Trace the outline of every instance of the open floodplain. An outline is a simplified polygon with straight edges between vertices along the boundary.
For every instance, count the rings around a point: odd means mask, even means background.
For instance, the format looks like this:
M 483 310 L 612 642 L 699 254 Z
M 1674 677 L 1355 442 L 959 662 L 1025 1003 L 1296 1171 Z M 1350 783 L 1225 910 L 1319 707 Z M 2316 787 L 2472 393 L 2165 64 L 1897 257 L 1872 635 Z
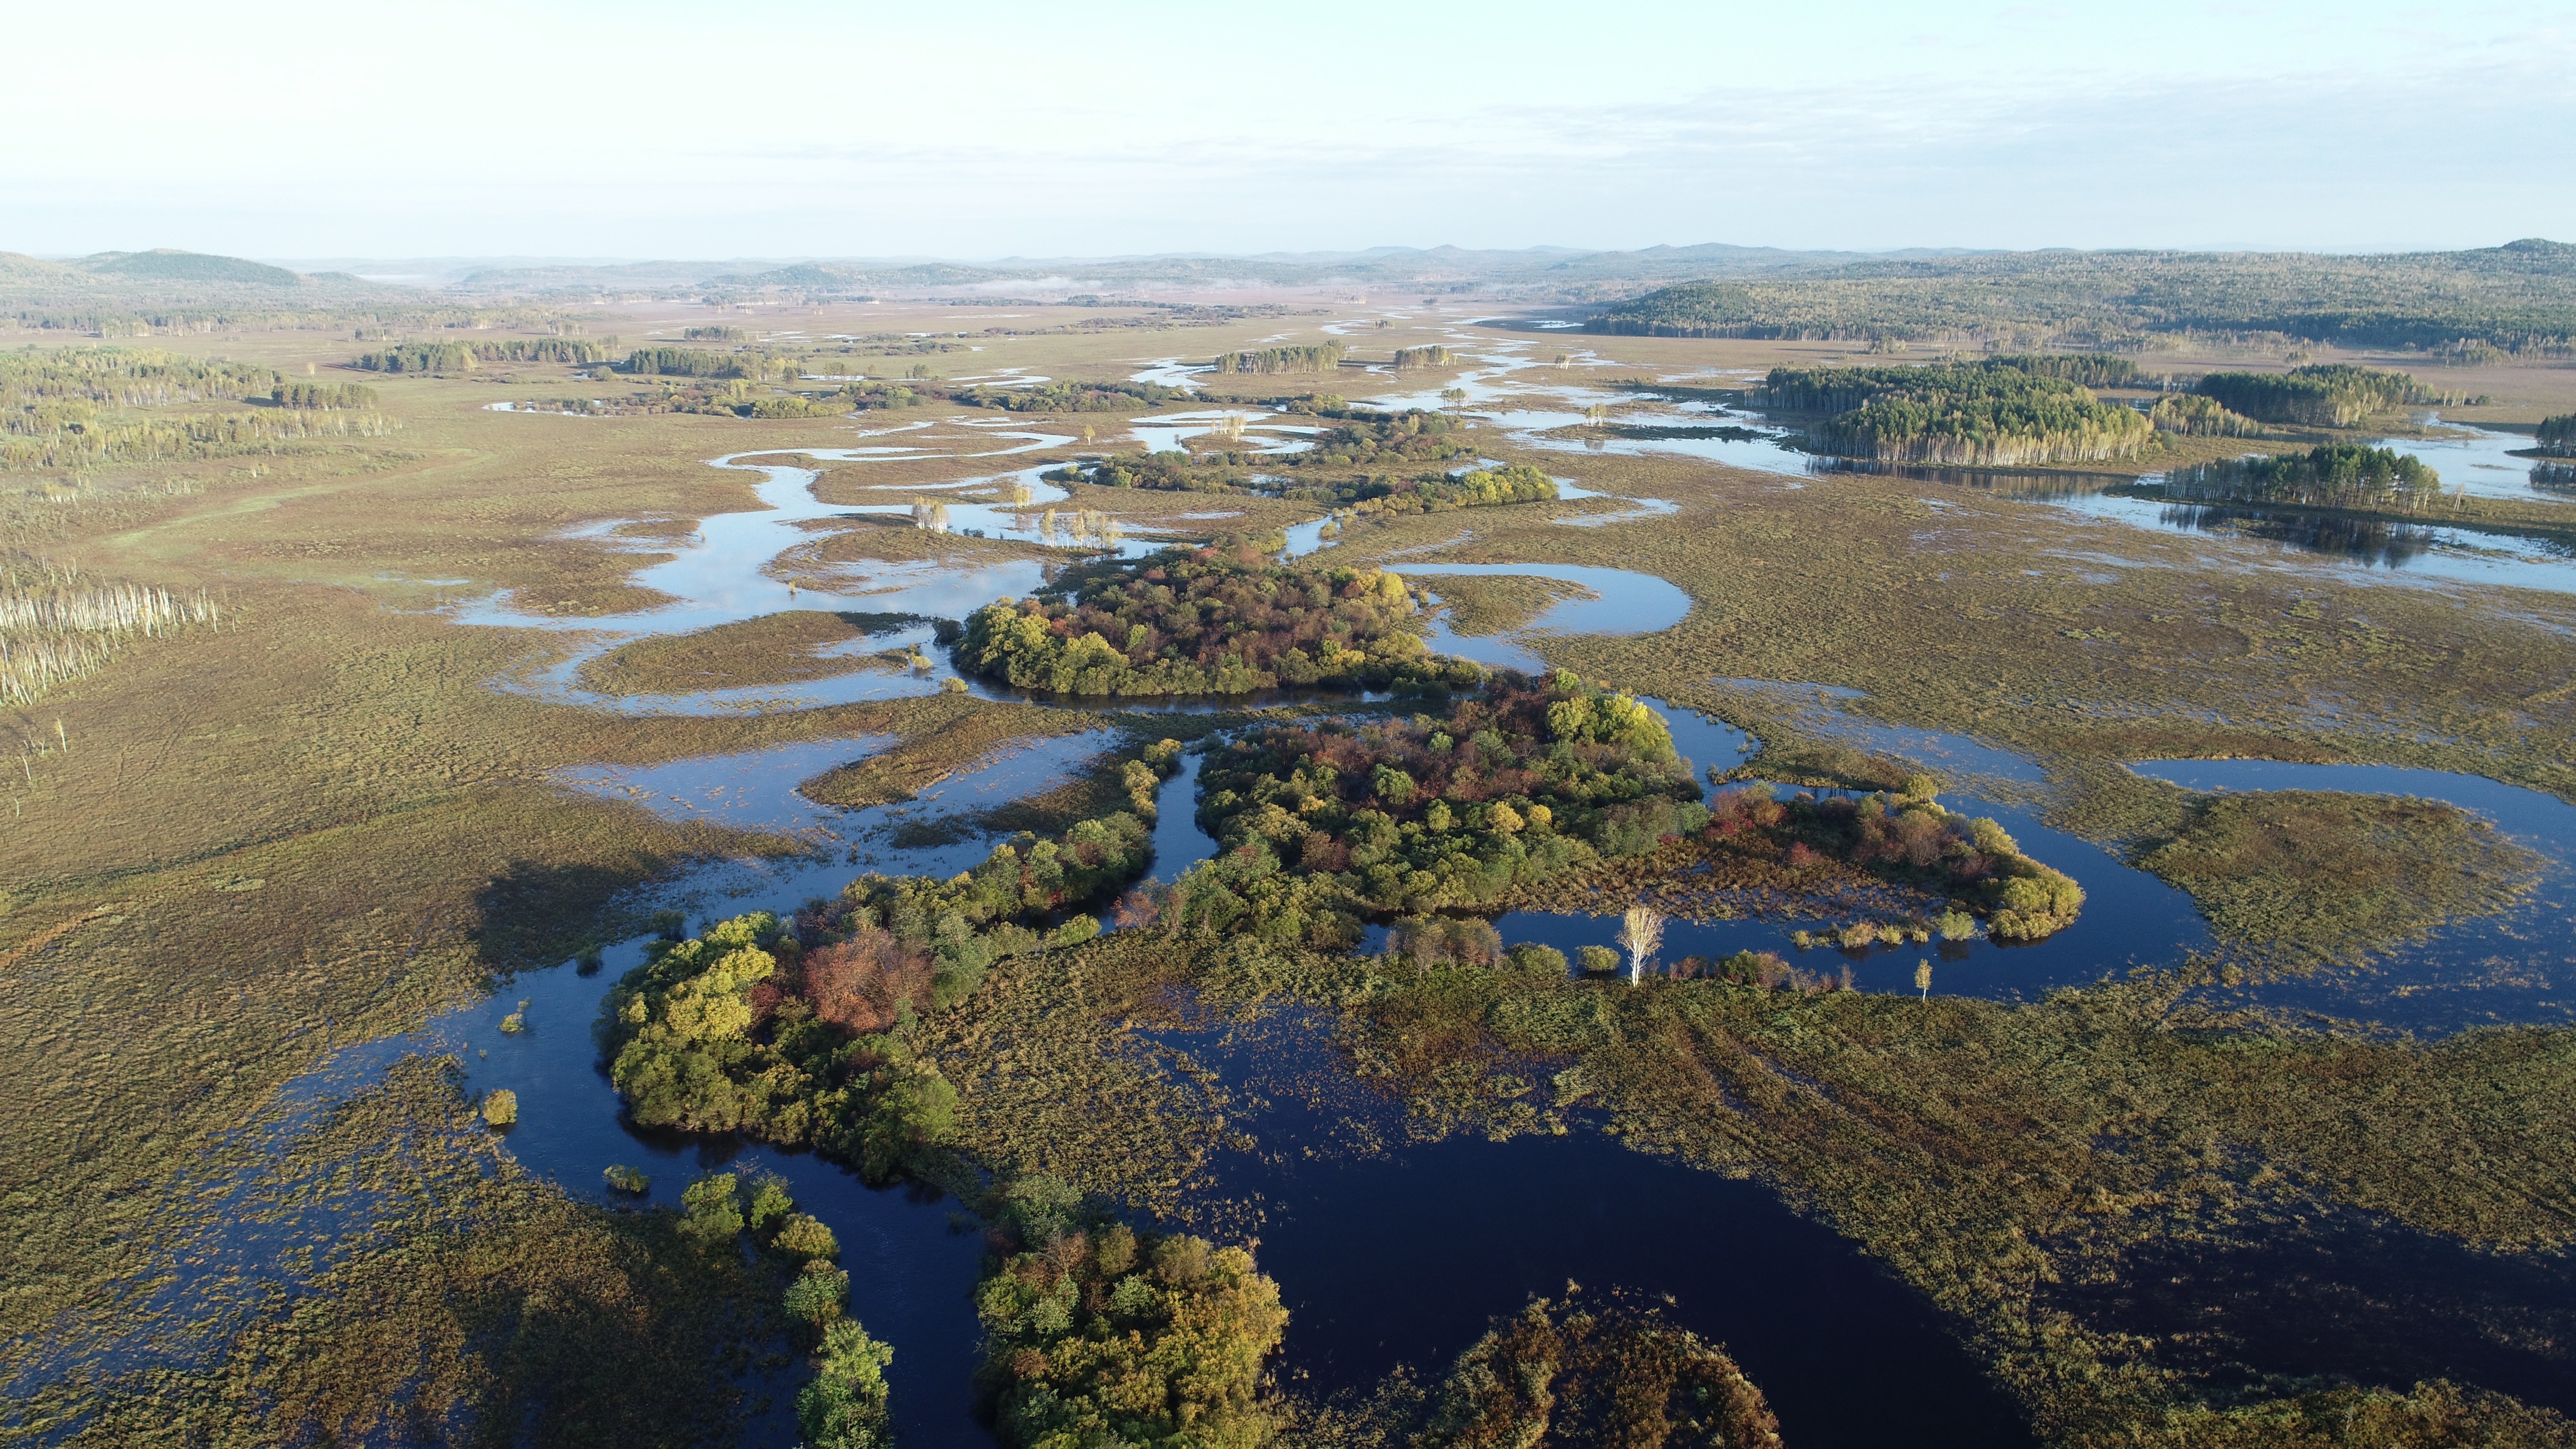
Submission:
M 1023 303 L 589 308 L 619 358 L 721 322 L 792 367 L 737 396 L 830 399 L 764 416 L 647 408 L 655 388 L 568 353 L 444 370 L 354 372 L 347 330 L 254 330 L 137 343 L 375 391 L 363 430 L 79 471 L 0 473 L 12 598 L 169 590 L 175 613 L 13 698 L 0 931 L 5 1433 L 60 1444 L 817 1442 L 812 1385 L 887 1345 L 885 1405 L 906 1446 L 1018 1444 L 1105 1363 L 1219 1423 L 1296 1444 L 1469 1443 L 1458 1418 L 1543 1355 L 1569 1397 L 1651 1360 L 1730 1436 L 1796 1445 L 2569 1443 L 2576 1379 L 2576 501 L 2524 458 L 2532 424 L 2576 411 L 2576 366 L 2538 357 L 2439 370 L 2461 403 L 2384 407 L 2355 427 L 2206 437 L 2066 466 L 1853 465 L 1801 447 L 1812 421 L 1755 388 L 1771 370 L 1885 365 L 1860 344 L 1582 334 L 1549 315 L 1287 292 L 1200 311 Z M 2351 439 L 2425 461 L 2446 491 L 2403 512 L 2185 496 L 2211 470 Z M 1206 590 L 1362 622 L 1266 673 L 1256 628 L 1193 689 L 1146 689 L 1161 642 L 1222 613 Z M 2181 350 L 2142 360 L 2149 373 L 2283 369 L 2281 356 Z M 1126 601 L 1095 658 L 1049 620 Z M 1449 481 L 1335 493 L 1336 469 Z M 2326 351 L 2305 362 L 2425 370 L 2420 358 Z

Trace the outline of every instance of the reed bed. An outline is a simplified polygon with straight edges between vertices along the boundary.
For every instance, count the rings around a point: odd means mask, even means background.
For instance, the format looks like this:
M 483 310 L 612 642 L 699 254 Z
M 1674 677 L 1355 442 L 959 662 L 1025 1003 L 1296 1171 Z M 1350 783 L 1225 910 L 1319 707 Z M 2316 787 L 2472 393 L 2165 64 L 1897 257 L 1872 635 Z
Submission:
M 219 605 L 202 590 L 186 594 L 131 583 L 57 588 L 39 592 L 0 584 L 0 705 L 30 704 L 52 688 L 102 669 L 120 645 L 138 637 L 158 637 L 195 624 L 219 625 Z

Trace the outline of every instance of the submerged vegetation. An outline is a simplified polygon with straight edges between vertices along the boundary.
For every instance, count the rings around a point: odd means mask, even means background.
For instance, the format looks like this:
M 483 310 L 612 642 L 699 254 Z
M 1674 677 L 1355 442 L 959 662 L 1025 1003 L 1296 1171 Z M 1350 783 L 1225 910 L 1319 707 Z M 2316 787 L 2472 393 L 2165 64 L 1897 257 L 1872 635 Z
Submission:
M 2099 402 L 2086 387 L 2064 374 L 2105 376 L 2118 371 L 2117 359 L 2011 357 L 1970 364 L 1836 369 L 1773 368 L 1762 393 L 1772 407 L 1833 414 L 1808 430 L 1814 445 L 1823 451 L 1873 459 L 1981 464 L 2021 464 L 2120 458 L 2157 446 L 2156 430 L 2138 410 Z
M 1274 564 L 1247 545 L 1168 551 L 1152 558 L 1069 571 L 1050 596 L 991 604 L 971 615 L 955 655 L 959 669 L 1021 686 L 1082 695 L 1239 694 L 1286 684 L 1444 689 L 1475 682 L 1483 671 L 1471 663 L 1432 654 L 1410 626 L 1421 609 L 1417 592 L 1395 573 Z
M 2138 865 L 2187 890 L 2224 938 L 2299 962 L 2350 956 L 2398 944 L 2451 919 L 2499 912 L 2525 898 L 2541 862 L 2467 812 L 2440 802 L 2391 797 L 2293 791 L 2195 796 L 2171 835 L 2139 856 Z

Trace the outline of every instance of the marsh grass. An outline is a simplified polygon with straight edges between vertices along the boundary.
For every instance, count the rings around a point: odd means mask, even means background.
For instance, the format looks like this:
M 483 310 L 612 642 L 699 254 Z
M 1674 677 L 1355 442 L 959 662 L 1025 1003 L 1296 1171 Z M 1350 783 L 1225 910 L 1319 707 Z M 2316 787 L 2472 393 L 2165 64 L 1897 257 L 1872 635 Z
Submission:
M 1510 633 L 1526 627 L 1557 603 L 1569 599 L 1590 599 L 1598 596 L 1581 585 L 1539 576 L 1501 575 L 1461 576 L 1434 577 L 1429 584 L 1447 609 L 1454 631 L 1464 637 L 1481 637 Z
M 2188 891 L 2222 937 L 2298 964 L 2354 956 L 2413 940 L 2449 920 L 2497 914 L 2523 902 L 2535 885 L 2544 861 L 2467 812 L 2440 802 L 2406 798 L 2295 791 L 2195 796 L 2182 806 L 2173 836 L 2138 855 L 2137 865 Z
M 653 636 L 623 645 L 584 664 L 577 679 L 583 689 L 619 696 L 679 694 L 709 689 L 803 682 L 840 675 L 882 663 L 846 652 L 856 641 L 893 634 L 925 621 L 914 615 L 791 610 L 674 636 Z
M 610 1210 L 574 1202 L 459 1126 L 474 1118 L 451 1063 L 410 1056 L 288 1136 L 256 1213 L 338 1216 L 336 1242 L 284 1282 L 255 1275 L 223 1277 L 187 1309 L 221 1333 L 214 1352 L 193 1363 L 62 1382 L 17 1405 L 14 1428 L 58 1414 L 66 1445 L 252 1445 L 392 1439 L 470 1444 L 731 1443 L 748 1402 L 742 1372 L 784 1345 L 776 1305 L 784 1268 L 766 1255 L 709 1252 L 685 1237 L 671 1212 Z M 197 1230 L 219 1236 L 234 1228 L 217 1220 Z
M 208 1377 L 43 1379 L 38 1345 L 106 1341 L 137 1312 L 152 1263 L 196 1240 L 202 1192 L 321 1193 L 353 1153 L 319 1149 L 287 1167 L 240 1159 L 225 1145 L 331 1048 L 407 1030 L 501 976 L 644 926 L 640 891 L 709 856 L 796 848 L 563 795 L 545 782 L 570 764 L 653 763 L 806 739 L 942 732 L 969 700 L 908 701 L 757 719 L 618 719 L 490 691 L 489 680 L 560 657 L 535 634 L 459 628 L 426 612 L 448 597 L 494 590 L 561 616 L 665 603 L 630 580 L 642 558 L 568 531 L 612 518 L 672 538 L 701 516 L 756 507 L 748 475 L 703 465 L 747 446 L 846 447 L 849 424 L 671 415 L 563 420 L 483 412 L 484 402 L 581 385 L 532 365 L 515 391 L 483 378 L 402 375 L 375 382 L 399 438 L 348 438 L 230 464 L 103 468 L 64 498 L 0 495 L 0 542 L 181 590 L 224 588 L 224 629 L 126 653 L 49 694 L 77 746 L 40 773 L 0 843 L 0 1180 L 14 1189 L 0 1241 L 0 1367 L 29 1417 L 109 1403 L 92 1442 L 150 1442 L 228 1411 Z M 2212 1400 L 2048 1309 L 2046 1272 L 2109 1271 L 2082 1232 L 2180 1213 L 2194 1200 L 2196 1072 L 2215 1059 L 2258 1085 L 2274 1133 L 2243 1150 L 2289 1180 L 2501 1250 L 2552 1241 L 2568 1092 L 2563 1041 L 2546 1033 L 2488 1032 L 2439 1046 L 2144 1026 L 2126 995 L 2016 1008 L 1946 999 L 1882 1019 L 1874 999 L 1745 997 L 1715 1017 L 1659 1009 L 1672 992 L 1734 989 L 1649 981 L 1607 1018 L 1597 988 L 1451 997 L 1443 970 L 1414 1004 L 1489 1058 L 1437 1055 L 1477 1130 L 1549 1130 L 1525 1062 L 1549 1053 L 1645 1147 L 1776 1180 L 1962 1314 L 2012 1380 L 2069 1423 L 2133 1425 L 2152 1442 L 2258 1442 L 2259 1413 Z M 1783 480 L 1658 457 L 1586 457 L 1585 485 L 1679 500 L 1680 515 L 1578 531 L 1487 509 L 1453 557 L 1642 567 L 1688 589 L 1694 616 L 1665 636 L 1545 642 L 1555 661 L 1789 738 L 1795 713 L 1707 685 L 1715 677 L 1824 681 L 1867 690 L 1873 719 L 1973 734 L 2042 759 L 2086 834 L 2123 839 L 2162 816 L 2113 763 L 2143 754 L 2241 753 L 2466 768 L 2576 796 L 2567 601 L 2549 595 L 2367 589 L 2319 575 L 2241 570 L 2223 545 L 2106 531 L 1970 491 L 1892 479 Z M 1360 1006 L 1409 988 L 1348 960 L 1240 953 L 1127 933 L 1016 964 L 924 1030 L 960 1082 L 968 1162 L 1031 1163 L 1179 1212 L 1204 1154 L 1250 1141 L 1222 1082 L 1162 1025 L 1256 1035 L 1295 1007 L 1348 1021 L 1354 1070 L 1311 1079 L 1340 1116 L 1431 1099 L 1381 1051 Z M 693 1437 L 710 1364 L 741 1342 L 712 1327 L 667 1332 L 633 1285 L 702 1271 L 662 1258 L 662 1229 L 523 1200 L 490 1156 L 468 1176 L 424 1175 L 416 1251 L 355 1242 L 270 1344 L 316 1437 L 418 1364 L 463 1421 L 506 1422 L 514 1384 L 622 1375 L 648 1425 L 602 1412 L 632 1443 Z M 1119 377 L 1154 357 L 1246 346 L 1275 321 L 1166 334 L 1144 315 L 1116 329 L 996 340 L 996 357 L 1063 375 Z M 596 1361 L 468 1370 L 454 1345 L 520 1321 L 563 1344 L 576 1302 L 600 1308 Z M 853 558 L 1050 557 L 1044 549 L 840 519 L 814 547 Z M 1831 362 L 1849 346 L 1596 338 L 1647 369 Z M 145 1327 L 184 1348 L 241 1332 L 268 1289 L 245 1282 Z M 344 359 L 343 333 L 230 332 L 216 345 L 277 368 Z M 1351 528 L 1332 562 L 1457 539 L 1438 519 L 1379 519 Z M 2496 368 L 2499 415 L 2566 412 L 2564 368 Z M 1077 488 L 1069 505 L 1175 527 L 1206 499 Z M 945 458 L 835 470 L 898 489 L 977 476 L 993 462 Z M 972 729 L 871 790 L 907 790 L 1006 741 Z M 2431 1401 L 2356 1389 L 2315 1412 L 2403 1426 Z M 487 1142 L 452 1104 L 408 1153 L 437 1155 Z M 1274 500 L 1227 498 L 1246 532 L 1312 516 Z M 268 1404 L 284 1402 L 237 1351 L 214 1356 Z M 1486 455 L 1564 467 L 1477 429 Z M 883 328 L 896 307 L 804 320 Z M 355 1142 L 394 1141 L 353 1111 Z M 1379 1121 L 1335 1141 L 1390 1140 Z

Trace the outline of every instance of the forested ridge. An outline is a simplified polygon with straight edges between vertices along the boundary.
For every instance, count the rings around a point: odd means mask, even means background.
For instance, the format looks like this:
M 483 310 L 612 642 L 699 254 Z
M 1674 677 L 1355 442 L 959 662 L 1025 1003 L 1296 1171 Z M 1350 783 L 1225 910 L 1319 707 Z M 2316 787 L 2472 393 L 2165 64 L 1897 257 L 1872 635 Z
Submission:
M 2566 356 L 2576 349 L 2576 245 L 2530 239 L 2482 250 L 2373 256 L 2334 256 L 2300 253 L 2048 252 L 1853 262 L 1831 273 L 1785 280 L 1707 281 L 1668 287 L 1607 308 L 1585 324 L 1592 332 L 1673 336 L 1829 339 L 1996 339 L 2136 347 L 2163 333 L 2272 333 L 2330 343 L 2438 350 L 2470 339 L 2510 353 Z

